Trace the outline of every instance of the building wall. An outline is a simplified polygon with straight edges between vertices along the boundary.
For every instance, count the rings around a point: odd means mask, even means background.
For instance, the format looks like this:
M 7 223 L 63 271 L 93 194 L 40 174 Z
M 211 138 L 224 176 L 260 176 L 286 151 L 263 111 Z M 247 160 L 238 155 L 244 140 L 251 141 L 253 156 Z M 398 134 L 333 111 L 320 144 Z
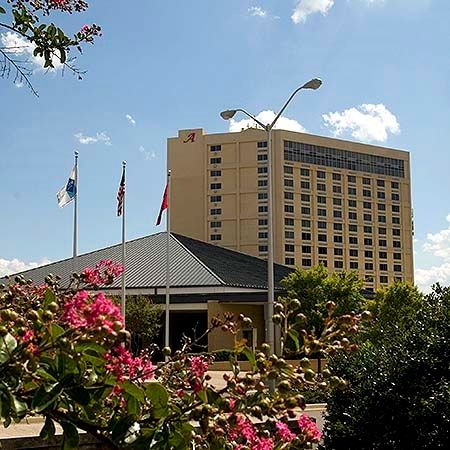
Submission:
M 409 152 L 294 132 L 275 130 L 273 134 L 274 226 L 274 258 L 276 262 L 306 268 L 322 263 L 332 271 L 345 269 L 357 271 L 360 276 L 366 278 L 366 288 L 373 289 L 399 279 L 413 282 L 412 218 Z M 267 135 L 263 130 L 249 129 L 238 133 L 206 134 L 201 129 L 180 131 L 179 136 L 168 140 L 169 166 L 172 170 L 172 229 L 176 232 L 260 257 L 267 257 Z

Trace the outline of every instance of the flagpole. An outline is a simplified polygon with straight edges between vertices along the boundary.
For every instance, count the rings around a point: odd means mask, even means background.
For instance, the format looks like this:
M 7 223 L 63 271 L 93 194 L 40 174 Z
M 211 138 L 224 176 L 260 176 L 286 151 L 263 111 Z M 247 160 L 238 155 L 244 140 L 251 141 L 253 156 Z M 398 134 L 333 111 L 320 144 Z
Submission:
M 77 220 L 78 198 L 78 157 L 79 153 L 75 149 L 74 153 L 75 161 L 75 185 L 74 208 L 74 214 L 73 237 L 73 261 L 75 265 L 75 259 L 77 256 Z
M 126 302 L 126 291 L 125 282 L 126 284 L 125 274 L 126 244 L 125 236 L 126 236 L 125 230 L 126 230 L 125 226 L 126 222 L 125 223 L 126 201 L 126 188 L 123 193 L 122 218 L 122 265 L 124 269 L 121 275 L 122 290 L 121 301 L 121 311 L 125 327 Z M 125 175 L 126 167 L 126 161 L 122 161 L 123 171 L 123 176 L 126 181 Z
M 171 188 L 171 184 L 170 180 L 171 176 L 171 170 L 168 170 L 167 177 L 167 203 L 166 226 L 166 236 L 167 240 L 166 249 L 166 285 L 165 308 L 165 347 L 170 347 L 170 210 Z

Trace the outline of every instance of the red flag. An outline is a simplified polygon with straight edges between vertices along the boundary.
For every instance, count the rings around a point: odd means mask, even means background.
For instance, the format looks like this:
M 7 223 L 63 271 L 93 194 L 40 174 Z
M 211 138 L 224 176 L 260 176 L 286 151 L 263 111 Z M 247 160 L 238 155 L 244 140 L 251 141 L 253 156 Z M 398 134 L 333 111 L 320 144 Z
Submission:
M 156 222 L 156 226 L 160 225 L 163 211 L 167 209 L 168 207 L 168 199 L 167 184 L 166 184 L 164 192 L 161 206 L 158 217 Z
M 123 211 L 123 202 L 125 194 L 125 168 L 123 168 L 123 171 L 121 180 L 117 196 L 118 205 L 117 206 L 117 216 L 121 216 Z

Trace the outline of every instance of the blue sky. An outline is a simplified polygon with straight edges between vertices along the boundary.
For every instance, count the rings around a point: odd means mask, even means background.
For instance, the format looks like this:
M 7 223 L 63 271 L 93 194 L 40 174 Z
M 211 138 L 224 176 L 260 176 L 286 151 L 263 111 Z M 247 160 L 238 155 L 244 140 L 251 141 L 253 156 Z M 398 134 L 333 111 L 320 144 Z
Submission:
M 154 225 L 164 188 L 166 140 L 180 129 L 202 127 L 209 132 L 225 132 L 229 125 L 219 117 L 219 111 L 235 105 L 256 113 L 278 109 L 293 89 L 316 75 L 325 82 L 319 91 L 301 93 L 286 110 L 287 126 L 302 127 L 311 133 L 364 141 L 411 151 L 416 248 L 415 262 L 417 282 L 423 287 L 437 280 L 450 284 L 450 187 L 448 172 L 450 165 L 450 33 L 448 29 L 450 2 L 443 0 L 251 0 L 130 1 L 118 3 L 96 0 L 87 12 L 62 19 L 66 31 L 77 31 L 85 22 L 101 24 L 104 35 L 78 59 L 78 66 L 88 71 L 81 82 L 68 73 L 35 71 L 32 80 L 40 95 L 37 99 L 26 88 L 15 86 L 11 80 L 0 80 L 0 202 L 2 206 L 0 225 L 0 271 L 4 273 L 48 260 L 54 261 L 71 255 L 72 207 L 58 208 L 55 195 L 70 174 L 74 148 L 80 152 L 79 253 L 116 243 L 120 240 L 120 221 L 115 214 L 122 159 L 127 161 L 127 205 L 128 239 L 159 231 Z

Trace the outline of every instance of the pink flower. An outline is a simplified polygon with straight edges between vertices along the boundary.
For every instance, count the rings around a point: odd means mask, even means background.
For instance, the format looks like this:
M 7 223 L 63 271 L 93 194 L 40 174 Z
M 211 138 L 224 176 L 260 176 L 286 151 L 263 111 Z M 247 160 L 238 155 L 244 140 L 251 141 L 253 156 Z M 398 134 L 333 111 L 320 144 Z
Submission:
M 154 368 L 152 363 L 149 358 L 145 356 L 141 357 L 133 357 L 127 349 L 124 346 L 120 344 L 113 349 L 112 351 L 105 353 L 104 358 L 107 363 L 105 366 L 106 370 L 115 375 L 117 381 L 122 382 L 127 378 L 132 379 L 136 378 L 142 381 L 146 381 L 152 379 L 154 374 Z
M 276 421 L 276 427 L 277 433 L 280 438 L 283 442 L 290 442 L 297 437 L 296 436 L 289 428 L 288 425 L 283 422 L 278 421 L 277 423 Z
M 28 343 L 32 341 L 34 337 L 34 333 L 33 330 L 27 330 L 24 335 L 23 334 L 22 340 L 24 343 Z
M 203 357 L 199 356 L 193 356 L 191 359 L 191 367 L 192 371 L 197 377 L 202 378 L 210 366 L 208 364 Z
M 102 260 L 93 268 L 86 268 L 81 272 L 82 279 L 86 284 L 95 286 L 96 287 L 103 285 L 111 285 L 114 279 L 122 274 L 124 270 L 123 266 L 110 260 Z
M 273 450 L 274 446 L 274 443 L 272 439 L 270 438 L 261 438 L 256 444 L 256 445 L 252 447 L 255 450 Z
M 322 434 L 318 429 L 315 421 L 305 414 L 302 414 L 298 421 L 298 424 L 300 428 L 302 433 L 305 437 L 308 442 L 318 443 L 320 441 Z

